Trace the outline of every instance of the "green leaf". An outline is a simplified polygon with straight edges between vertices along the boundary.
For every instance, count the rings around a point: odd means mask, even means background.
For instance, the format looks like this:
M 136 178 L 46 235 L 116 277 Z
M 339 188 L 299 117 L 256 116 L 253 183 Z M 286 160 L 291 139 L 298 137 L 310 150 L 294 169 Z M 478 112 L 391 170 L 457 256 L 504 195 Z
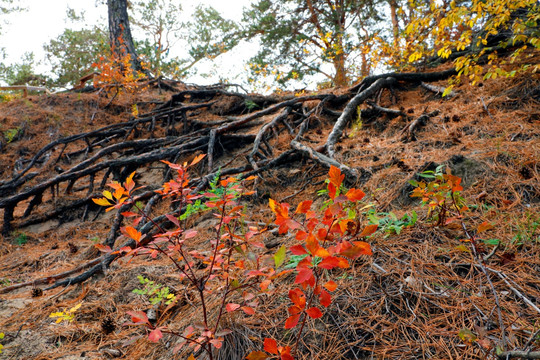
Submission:
M 477 338 L 475 334 L 469 329 L 468 328 L 464 328 L 459 331 L 458 335 L 461 340 L 468 343 L 471 343 L 477 340 Z
M 285 259 L 286 255 L 286 248 L 283 244 L 278 251 L 275 254 L 273 258 L 275 263 L 275 267 L 277 268 L 282 265 Z
M 481 240 L 487 245 L 491 245 L 495 246 L 499 244 L 500 242 L 500 240 L 498 239 L 489 239 L 487 240 Z

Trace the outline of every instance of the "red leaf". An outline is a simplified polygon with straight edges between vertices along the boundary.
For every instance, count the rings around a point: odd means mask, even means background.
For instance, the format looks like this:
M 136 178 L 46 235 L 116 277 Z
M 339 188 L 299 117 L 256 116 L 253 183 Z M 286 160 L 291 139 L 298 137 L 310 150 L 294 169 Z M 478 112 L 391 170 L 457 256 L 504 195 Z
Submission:
M 333 201 L 336 195 L 337 189 L 332 183 L 329 183 L 328 186 L 328 190 L 329 196 Z
M 288 310 L 289 314 L 292 315 L 300 314 L 303 310 L 303 309 L 296 305 L 294 305 L 288 308 Z
M 376 232 L 378 228 L 378 225 L 374 224 L 370 224 L 372 225 L 367 225 L 363 230 L 359 236 L 362 237 L 368 236 Z
M 297 208 L 295 213 L 297 214 L 301 213 L 302 214 L 306 214 L 310 209 L 313 202 L 314 201 L 308 200 L 300 203 Z
M 295 245 L 290 248 L 291 253 L 295 255 L 302 255 L 307 254 L 307 252 L 305 248 L 301 245 Z
M 216 339 L 212 339 L 208 341 L 210 342 L 208 343 L 211 343 L 216 349 L 220 349 L 222 346 L 222 340 Z
M 361 200 L 365 195 L 365 193 L 361 190 L 352 188 L 347 192 L 346 196 L 348 199 L 348 200 L 353 202 Z
M 290 329 L 295 327 L 298 323 L 300 316 L 300 314 L 296 314 L 298 315 L 293 315 L 288 318 L 287 318 L 284 329 Z
M 321 292 L 319 296 L 319 301 L 322 306 L 327 307 L 331 304 L 331 297 L 329 293 L 324 290 L 321 290 Z
M 163 335 L 160 329 L 158 328 L 155 329 L 150 332 L 150 333 L 148 337 L 149 341 L 156 343 L 163 337 Z
M 242 306 L 241 309 L 248 315 L 253 315 L 255 314 L 255 310 L 253 308 L 246 306 Z
M 142 311 L 128 311 L 127 314 L 131 316 L 131 318 L 132 322 L 136 324 L 141 323 L 149 323 L 149 321 L 147 315 Z
M 323 314 L 322 313 L 317 307 L 312 307 L 308 309 L 307 308 L 306 312 L 311 318 L 316 319 L 322 317 Z
M 192 238 L 196 236 L 198 232 L 195 230 L 191 229 L 184 232 L 184 237 L 186 240 Z
M 304 308 L 306 303 L 306 299 L 304 294 L 301 289 L 296 288 L 289 291 L 289 297 L 291 301 L 302 309 Z
M 168 220 L 172 222 L 172 223 L 178 227 L 180 227 L 180 224 L 178 218 L 170 214 L 168 214 L 164 215 L 166 216 Z
M 281 360 L 294 360 L 294 357 L 289 353 L 281 353 L 281 357 L 280 355 Z
M 295 284 L 300 284 L 309 281 L 313 276 L 313 272 L 311 269 L 307 268 L 300 268 L 298 272 L 298 274 L 295 280 Z
M 277 343 L 274 339 L 269 338 L 265 338 L 264 343 L 264 350 L 269 353 L 274 354 L 278 354 Z
M 333 256 L 331 256 L 324 258 L 318 265 L 318 267 L 330 270 L 336 267 L 340 267 L 343 266 L 343 262 L 338 258 Z M 348 263 L 347 266 L 348 268 Z
M 238 304 L 232 303 L 228 303 L 226 306 L 227 313 L 228 312 L 232 312 L 238 309 L 239 307 L 240 309 L 240 305 Z
M 100 251 L 105 253 L 109 253 L 112 252 L 112 248 L 111 250 L 110 246 L 106 246 L 102 244 L 96 244 L 95 247 L 96 248 Z

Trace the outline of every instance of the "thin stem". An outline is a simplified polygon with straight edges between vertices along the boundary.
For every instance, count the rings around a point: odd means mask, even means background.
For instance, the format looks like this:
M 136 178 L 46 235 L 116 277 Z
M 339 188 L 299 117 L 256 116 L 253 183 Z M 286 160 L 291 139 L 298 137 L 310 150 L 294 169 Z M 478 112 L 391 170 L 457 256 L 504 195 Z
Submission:
M 298 351 L 299 342 L 305 325 L 307 321 L 308 315 L 308 314 L 304 312 L 304 316 L 299 331 L 295 345 L 294 353 L 296 354 Z M 310 295 L 310 297 L 306 306 L 306 309 L 309 309 L 313 300 L 313 299 L 315 295 L 313 290 Z M 314 276 L 315 274 L 316 282 L 314 288 L 317 288 L 320 277 L 317 271 L 319 269 L 315 269 Z

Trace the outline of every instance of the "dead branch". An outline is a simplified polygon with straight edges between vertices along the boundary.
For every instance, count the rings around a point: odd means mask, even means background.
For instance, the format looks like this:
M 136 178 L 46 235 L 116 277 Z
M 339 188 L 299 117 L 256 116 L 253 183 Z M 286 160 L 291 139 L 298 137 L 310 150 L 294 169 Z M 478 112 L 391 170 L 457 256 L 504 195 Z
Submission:
M 399 82 L 408 82 L 412 83 L 427 82 L 431 82 L 448 79 L 452 76 L 457 75 L 457 71 L 453 68 L 447 70 L 439 72 L 423 73 L 390 73 L 375 75 L 368 76 L 359 83 L 350 88 L 348 92 L 353 93 L 360 92 L 372 85 L 375 82 L 380 79 L 384 79 L 390 77 L 394 79 Z
M 375 94 L 378 90 L 392 85 L 396 83 L 396 79 L 389 77 L 384 78 L 380 78 L 374 82 L 369 87 L 358 94 L 347 104 L 341 115 L 336 122 L 332 130 L 327 139 L 325 146 L 327 150 L 328 154 L 331 158 L 335 158 L 335 145 L 339 140 L 345 128 L 357 110 L 357 107 L 369 97 Z
M 357 170 L 340 163 L 333 159 L 325 155 L 318 152 L 313 149 L 294 140 L 291 143 L 291 147 L 305 154 L 312 159 L 321 164 L 327 167 L 334 166 L 338 168 L 345 174 L 348 181 L 354 184 L 359 178 L 359 174 Z
M 503 352 L 498 355 L 498 358 L 502 360 L 506 360 L 515 358 L 530 359 L 540 359 L 540 352 L 536 351 L 520 351 L 514 350 L 516 351 L 509 351 Z
M 446 88 L 445 87 L 428 84 L 424 82 L 421 82 L 421 86 L 425 89 L 434 93 L 438 95 L 440 94 L 442 96 Z M 455 91 L 451 91 L 444 97 L 448 98 L 452 98 L 458 95 Z
M 430 113 L 421 115 L 410 124 L 403 129 L 401 133 L 402 135 L 406 135 L 402 138 L 405 140 L 413 141 L 416 139 L 415 136 L 415 131 L 420 128 L 424 126 L 430 118 L 438 115 L 440 110 L 436 110 Z
M 391 109 L 382 107 L 373 102 L 369 101 L 366 103 L 374 109 L 381 112 L 389 114 L 395 116 L 402 116 L 403 118 L 407 118 L 407 115 L 400 110 Z

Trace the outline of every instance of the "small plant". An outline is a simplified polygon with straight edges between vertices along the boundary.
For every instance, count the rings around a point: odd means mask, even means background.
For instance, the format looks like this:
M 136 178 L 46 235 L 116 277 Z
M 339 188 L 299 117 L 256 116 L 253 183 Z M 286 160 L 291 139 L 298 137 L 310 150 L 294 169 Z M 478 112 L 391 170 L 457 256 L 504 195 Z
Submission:
M 395 234 L 399 235 L 403 228 L 412 227 L 416 224 L 418 217 L 416 212 L 412 211 L 411 215 L 406 214 L 399 218 L 392 212 L 386 213 L 384 212 L 378 213 L 372 208 L 367 215 L 371 223 L 379 225 L 379 230 L 385 231 L 387 235 Z
M 221 322 L 225 314 L 240 311 L 249 316 L 253 315 L 258 304 L 257 293 L 266 291 L 271 280 L 280 275 L 275 273 L 273 268 L 265 266 L 261 256 L 256 254 L 254 248 L 264 248 L 264 244 L 255 240 L 260 232 L 255 228 L 246 225 L 243 207 L 236 202 L 241 196 L 251 194 L 245 190 L 242 181 L 232 178 L 219 181 L 219 187 L 203 194 L 192 194 L 193 190 L 189 185 L 189 176 L 187 170 L 203 159 L 204 155 L 195 158 L 190 164 L 178 165 L 163 161 L 178 174 L 176 178 L 164 184 L 163 189 L 156 191 L 164 197 L 170 197 L 177 201 L 180 209 L 204 198 L 204 207 L 212 210 L 218 222 L 214 230 L 214 237 L 208 242 L 210 249 L 194 249 L 190 244 L 199 234 L 195 229 L 184 229 L 180 222 L 178 214 L 166 214 L 167 219 L 176 227 L 172 230 L 164 230 L 159 224 L 153 223 L 160 233 L 149 239 L 144 239 L 142 234 L 134 227 L 144 218 L 149 221 L 154 221 L 134 201 L 132 193 L 136 190 L 132 173 L 123 184 L 114 182 L 109 185 L 115 192 L 103 191 L 104 197 L 93 201 L 99 205 L 108 206 L 107 211 L 129 204 L 136 210 L 122 213 L 125 217 L 134 218 L 132 226 L 122 227 L 121 232 L 136 242 L 135 248 L 123 248 L 114 252 L 131 256 L 148 255 L 154 259 L 159 253 L 170 259 L 181 279 L 185 279 L 198 296 L 202 321 L 186 328 L 181 333 L 171 329 L 158 318 L 156 323 L 150 322 L 146 313 L 139 311 L 130 311 L 131 321 L 125 325 L 144 326 L 148 331 L 148 339 L 153 342 L 159 342 L 165 332 L 179 337 L 181 341 L 173 348 L 173 353 L 177 353 L 185 346 L 191 346 L 194 352 L 201 350 L 207 353 L 210 360 L 214 359 L 213 350 L 221 348 L 224 336 L 232 331 L 221 327 Z M 168 297 L 162 286 L 142 280 L 146 287 L 142 292 L 156 294 L 161 291 L 154 301 Z M 221 298 L 220 305 L 214 310 L 207 306 L 209 294 L 217 294 Z M 96 245 L 102 252 L 113 252 L 108 246 Z
M 142 289 L 134 289 L 132 292 L 136 294 L 148 296 L 150 303 L 153 305 L 160 304 L 163 300 L 166 305 L 169 305 L 177 300 L 176 296 L 169 292 L 169 288 L 164 286 L 160 284 L 155 284 L 155 282 L 143 277 L 144 276 L 137 276 L 139 282 L 145 287 Z
M 14 243 L 18 245 L 19 246 L 21 246 L 27 243 L 28 239 L 28 235 L 22 232 L 15 232 L 11 235 L 14 236 Z
M 285 360 L 294 359 L 292 354 L 296 352 L 305 326 L 308 319 L 320 319 L 323 315 L 323 310 L 329 307 L 332 301 L 331 292 L 336 291 L 338 284 L 332 279 L 333 269 L 346 269 L 350 267 L 350 262 L 362 255 L 372 255 L 370 244 L 360 240 L 377 231 L 378 225 L 372 224 L 363 228 L 359 216 L 359 204 L 365 195 L 363 191 L 353 188 L 348 190 L 343 187 L 344 176 L 337 167 L 330 168 L 326 192 L 329 198 L 320 209 L 312 209 L 313 201 L 309 200 L 299 203 L 294 214 L 290 214 L 290 204 L 280 203 L 270 199 L 269 204 L 276 217 L 275 224 L 279 226 L 279 234 L 292 232 L 299 243 L 289 249 L 296 258 L 292 259 L 288 266 L 295 264 L 296 275 L 293 288 L 288 291 L 288 296 L 292 304 L 288 309 L 289 315 L 285 322 L 284 329 L 299 327 L 293 351 L 291 346 L 278 346 L 276 340 L 268 338 L 264 340 L 264 352 L 259 351 L 250 353 L 246 359 L 265 359 L 275 354 Z M 276 269 L 285 261 L 285 251 L 283 247 L 274 256 Z
M 103 89 L 108 97 L 110 95 L 116 96 L 123 91 L 130 93 L 134 93 L 143 90 L 144 86 L 141 85 L 140 80 L 143 80 L 146 76 L 143 72 L 137 71 L 132 68 L 131 59 L 131 55 L 126 51 L 117 51 L 113 48 L 108 56 L 101 56 L 98 61 L 92 64 L 98 74 L 94 78 L 94 87 Z M 137 116 L 139 112 L 135 104 L 132 110 L 133 116 Z M 120 47 L 125 47 L 123 39 L 119 38 Z
M 253 100 L 247 99 L 245 101 L 245 105 L 248 110 L 250 111 L 258 107 L 259 107 Z
M 3 339 L 5 335 L 4 333 L 0 333 L 0 340 L 1 340 Z M 2 353 L 3 346 L 4 345 L 0 344 L 0 353 Z
M 211 209 L 203 203 L 201 199 L 197 199 L 193 202 L 187 204 L 186 210 L 179 218 L 179 220 L 185 220 L 193 215 L 201 213 Z M 218 170 L 214 178 L 209 184 L 210 189 L 206 192 L 213 194 L 215 198 L 216 197 L 220 197 L 223 193 L 224 189 L 219 186 L 220 170 Z M 200 193 L 202 196 L 205 192 L 201 191 Z
M 441 173 L 445 165 L 441 165 L 434 171 L 426 171 L 418 175 L 431 181 L 427 183 L 423 181 L 410 180 L 409 183 L 415 187 L 410 197 L 421 197 L 423 205 L 428 205 L 428 216 L 435 222 L 437 226 L 446 225 L 454 221 L 462 218 L 462 214 L 468 209 L 463 198 L 460 194 L 464 187 L 460 186 L 462 179 L 451 174 L 449 168 L 446 174 Z
M 61 312 L 54 312 L 49 315 L 50 318 L 57 318 L 55 323 L 61 323 L 59 322 L 66 321 L 71 322 L 74 320 L 76 311 L 82 306 L 82 303 L 80 303 L 68 310 L 65 310 Z
M 4 137 L 6 141 L 8 144 L 13 142 L 17 140 L 22 134 L 22 129 L 21 127 L 18 127 L 10 129 L 4 131 Z

